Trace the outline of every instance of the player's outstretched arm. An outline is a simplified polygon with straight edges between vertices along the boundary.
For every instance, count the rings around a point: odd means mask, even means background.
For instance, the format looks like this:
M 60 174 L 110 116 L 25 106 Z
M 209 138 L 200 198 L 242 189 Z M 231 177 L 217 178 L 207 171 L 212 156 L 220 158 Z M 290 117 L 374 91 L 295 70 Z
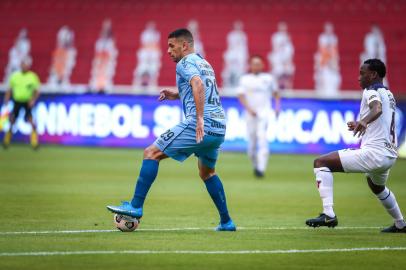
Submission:
M 171 89 L 164 89 L 160 91 L 160 94 L 158 98 L 158 101 L 168 100 L 172 100 L 179 99 L 179 92 L 177 90 Z
M 369 105 L 370 110 L 368 114 L 362 119 L 361 120 L 356 122 L 353 131 L 355 137 L 358 133 L 358 137 L 359 137 L 365 134 L 366 130 L 368 124 L 374 121 L 379 118 L 379 117 L 382 113 L 382 105 L 380 101 L 374 100 Z M 349 128 L 351 128 L 350 125 Z
M 39 90 L 35 90 L 32 98 L 29 102 L 29 104 L 28 104 L 31 109 L 34 106 L 40 95 L 40 94 Z
M 256 112 L 249 106 L 247 101 L 246 98 L 245 94 L 241 93 L 242 94 L 238 94 L 238 98 L 241 104 L 248 113 L 253 116 L 256 117 Z
M 199 143 L 203 140 L 204 134 L 204 121 L 203 114 L 204 112 L 205 94 L 203 83 L 200 77 L 198 76 L 194 76 L 191 80 L 190 82 L 196 107 L 196 142 Z
M 6 106 L 9 101 L 11 97 L 11 89 L 8 89 L 5 93 L 3 102 L 4 106 L 5 104 Z

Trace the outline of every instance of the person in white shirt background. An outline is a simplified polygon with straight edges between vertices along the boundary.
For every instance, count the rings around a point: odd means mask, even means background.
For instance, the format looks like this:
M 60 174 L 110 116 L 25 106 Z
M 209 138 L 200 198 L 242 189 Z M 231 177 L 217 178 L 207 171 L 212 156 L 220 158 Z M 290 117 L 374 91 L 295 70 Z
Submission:
M 379 26 L 375 24 L 373 24 L 370 31 L 365 35 L 364 42 L 364 50 L 360 55 L 360 63 L 362 64 L 365 60 L 370 59 L 376 58 L 381 60 L 384 63 L 386 63 L 386 47 L 383 33 Z M 388 80 L 386 76 L 383 81 L 383 82 L 387 87 L 388 85 Z
M 224 64 L 224 68 L 222 72 L 223 87 L 228 88 L 233 88 L 237 86 L 239 78 L 246 72 L 248 55 L 248 43 L 247 36 L 243 29 L 244 24 L 240 21 L 236 21 L 233 26 L 233 30 L 228 33 L 227 38 L 227 50 L 223 53 Z
M 137 65 L 134 71 L 134 76 L 133 83 L 134 87 L 148 87 L 152 89 L 155 89 L 157 85 L 160 72 L 161 64 L 161 56 L 162 54 L 160 46 L 160 32 L 156 28 L 155 22 L 151 21 L 146 24 L 145 28 L 140 36 L 140 47 L 137 52 Z
M 271 74 L 263 72 L 264 68 L 264 60 L 260 55 L 255 55 L 251 57 L 249 62 L 250 72 L 241 77 L 239 83 L 237 90 L 239 100 L 246 112 L 247 131 L 248 141 L 248 155 L 252 162 L 254 169 L 254 173 L 256 177 L 260 178 L 264 177 L 267 166 L 269 154 L 269 144 L 267 138 L 267 132 L 269 117 L 272 112 L 272 106 L 271 99 L 274 98 L 275 104 L 274 113 L 278 116 L 280 109 L 280 98 L 276 81 Z
M 116 67 L 118 54 L 118 49 L 117 49 L 113 33 L 112 22 L 109 18 L 103 21 L 101 32 L 98 39 L 95 44 L 95 54 L 92 62 L 91 77 L 89 85 L 90 85 L 90 90 L 100 93 L 112 90 L 113 83 L 113 79 L 116 71 Z
M 315 71 L 314 75 L 315 83 L 315 88 L 317 93 L 322 96 L 338 96 L 341 83 L 341 78 L 339 62 L 338 39 L 334 32 L 334 28 L 333 24 L 328 22 L 324 26 L 324 32 L 319 35 L 318 42 L 318 49 L 314 57 L 315 61 Z
M 293 77 L 295 69 L 294 62 L 293 64 L 294 49 L 288 30 L 287 24 L 284 22 L 279 22 L 278 25 L 278 31 L 274 33 L 271 37 L 271 43 L 272 51 L 268 55 L 268 60 L 271 67 L 272 73 L 278 81 L 278 86 L 280 90 L 289 89 L 293 89 Z
M 199 54 L 203 57 L 205 57 L 205 54 L 203 42 L 202 42 L 200 33 L 199 28 L 199 24 L 197 20 L 192 19 L 192 20 L 189 21 L 187 25 L 187 29 L 192 33 L 194 40 L 194 44 L 195 52 Z
M 69 90 L 70 84 L 70 78 L 74 67 L 76 63 L 76 59 L 77 51 L 74 45 L 74 31 L 65 25 L 60 28 L 57 34 L 57 44 L 52 54 L 52 61 L 49 75 L 48 80 L 48 85 L 52 90 L 56 91 L 60 89 Z
M 12 48 L 10 48 L 9 53 L 9 60 L 5 70 L 5 74 L 4 81 L 7 85 L 8 84 L 9 78 L 13 72 L 22 70 L 21 69 L 21 65 L 24 58 L 25 59 L 30 56 L 31 43 L 28 36 L 28 32 L 27 29 L 23 28 L 24 29 L 21 29 L 18 35 Z

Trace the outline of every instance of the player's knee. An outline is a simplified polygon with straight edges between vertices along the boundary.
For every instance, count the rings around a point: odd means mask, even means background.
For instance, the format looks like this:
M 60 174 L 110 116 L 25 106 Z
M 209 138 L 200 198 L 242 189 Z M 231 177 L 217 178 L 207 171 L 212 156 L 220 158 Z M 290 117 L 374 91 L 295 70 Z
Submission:
M 199 175 L 202 180 L 205 181 L 210 178 L 216 174 L 214 170 L 199 170 Z
M 367 182 L 369 187 L 374 194 L 378 194 L 382 192 L 383 190 L 384 192 L 385 186 L 383 185 L 378 185 L 374 184 L 371 178 L 369 177 L 367 177 Z
M 15 117 L 11 116 L 9 119 L 11 125 L 13 125 L 15 122 Z
M 161 157 L 162 152 L 154 146 L 152 145 L 144 149 L 144 159 L 147 159 L 160 160 L 160 155 Z
M 325 163 L 321 157 L 319 157 L 315 159 L 314 162 L 314 168 L 316 168 L 325 167 Z

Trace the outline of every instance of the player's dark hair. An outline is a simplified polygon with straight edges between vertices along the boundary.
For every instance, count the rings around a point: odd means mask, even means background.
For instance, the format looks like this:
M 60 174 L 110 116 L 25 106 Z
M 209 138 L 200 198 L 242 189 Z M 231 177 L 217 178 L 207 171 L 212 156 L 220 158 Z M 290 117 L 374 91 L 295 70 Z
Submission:
M 373 59 L 369 59 L 365 61 L 364 60 L 364 64 L 367 64 L 370 71 L 376 71 L 380 78 L 384 78 L 386 74 L 386 67 L 384 63 L 379 59 L 375 59 L 377 58 Z
M 177 29 L 169 34 L 168 37 L 168 39 L 173 38 L 183 38 L 187 40 L 192 46 L 194 42 L 192 33 L 187 29 L 185 28 L 179 28 L 181 29 Z

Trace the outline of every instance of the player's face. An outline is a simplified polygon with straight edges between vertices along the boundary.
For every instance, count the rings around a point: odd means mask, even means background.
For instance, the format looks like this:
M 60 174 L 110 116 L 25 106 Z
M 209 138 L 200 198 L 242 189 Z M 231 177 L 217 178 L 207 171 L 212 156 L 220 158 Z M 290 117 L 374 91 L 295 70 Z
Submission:
M 21 64 L 21 68 L 23 72 L 26 72 L 30 70 L 31 66 L 31 65 L 23 61 Z
M 177 63 L 178 62 L 183 58 L 183 45 L 184 41 L 181 39 L 173 38 L 169 38 L 168 41 L 168 49 L 167 51 L 172 60 Z
M 261 58 L 257 57 L 255 57 L 250 60 L 250 69 L 252 73 L 256 74 L 262 72 L 264 68 L 264 64 Z
M 370 70 L 368 64 L 364 64 L 360 67 L 359 82 L 359 83 L 362 89 L 364 89 L 370 86 L 376 78 L 376 72 Z

